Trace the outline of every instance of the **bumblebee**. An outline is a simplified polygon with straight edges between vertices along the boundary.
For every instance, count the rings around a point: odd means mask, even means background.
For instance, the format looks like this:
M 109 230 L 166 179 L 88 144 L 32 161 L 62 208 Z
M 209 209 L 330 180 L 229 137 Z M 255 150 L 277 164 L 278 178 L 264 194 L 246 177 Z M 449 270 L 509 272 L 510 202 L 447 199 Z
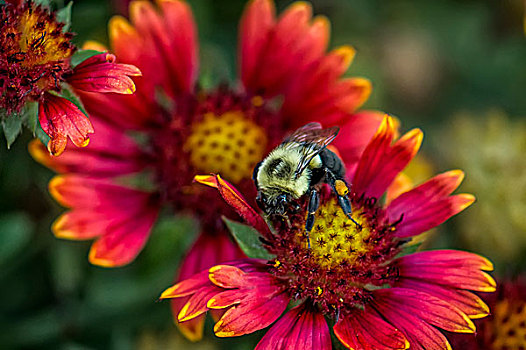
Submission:
M 329 184 L 337 196 L 339 204 L 346 216 L 358 226 L 360 226 L 352 217 L 351 205 L 347 195 L 350 189 L 345 181 L 345 168 L 340 158 L 326 147 L 334 140 L 340 130 L 337 126 L 323 129 L 320 123 L 309 123 L 295 131 L 273 150 L 269 154 L 264 160 L 256 165 L 252 176 L 258 191 L 256 201 L 259 207 L 268 215 L 279 215 L 284 216 L 289 209 L 293 207 L 292 202 L 306 195 L 310 198 L 307 206 L 308 214 L 305 227 L 307 236 L 314 226 L 315 213 L 320 203 L 318 188 L 325 183 Z

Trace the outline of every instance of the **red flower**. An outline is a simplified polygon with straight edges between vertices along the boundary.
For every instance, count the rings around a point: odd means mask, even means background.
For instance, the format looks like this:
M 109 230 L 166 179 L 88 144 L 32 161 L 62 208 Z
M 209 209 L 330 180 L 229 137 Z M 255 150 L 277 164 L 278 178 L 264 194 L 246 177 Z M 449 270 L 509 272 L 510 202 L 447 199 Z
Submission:
M 73 34 L 65 31 L 63 23 L 57 22 L 55 14 L 47 9 L 30 1 L 11 1 L 1 6 L 0 17 L 0 46 L 4 49 L 0 50 L 0 110 L 4 111 L 7 118 L 23 118 L 17 115 L 28 102 L 34 101 L 38 102 L 40 112 L 45 112 L 46 116 L 39 116 L 42 128 L 50 138 L 47 150 L 54 155 L 59 155 L 66 147 L 66 139 L 68 135 L 76 146 L 82 147 L 88 144 L 88 134 L 94 132 L 86 115 L 69 101 L 49 92 L 62 93 L 62 83 L 69 83 L 75 88 L 86 91 L 128 93 L 134 92 L 134 83 L 128 76 L 140 76 L 140 71 L 134 66 L 113 63 L 116 57 L 105 53 L 94 56 L 75 66 L 70 63 L 76 48 L 71 42 Z
M 486 258 L 470 253 L 451 250 L 426 251 L 403 255 L 408 239 L 438 225 L 467 207 L 474 201 L 474 197 L 467 194 L 450 195 L 462 181 L 462 171 L 450 171 L 439 175 L 383 204 L 379 200 L 400 172 L 411 160 L 419 149 L 422 138 L 421 130 L 412 130 L 395 141 L 396 130 L 390 117 L 386 117 L 347 178 L 353 190 L 350 196 L 354 218 L 361 226 L 355 225 L 346 217 L 328 186 L 322 189 L 322 199 L 310 237 L 305 237 L 306 199 L 300 199 L 298 203 L 304 209 L 288 215 L 288 220 L 268 216 L 272 231 L 266 223 L 229 183 L 218 176 L 197 176 L 196 181 L 217 188 L 224 200 L 261 234 L 268 253 L 275 257 L 269 261 L 254 259 L 236 260 L 212 267 L 180 282 L 163 293 L 160 299 L 185 297 L 186 302 L 177 318 L 184 323 L 212 309 L 225 312 L 214 326 L 215 335 L 222 337 L 238 336 L 272 326 L 255 349 L 331 349 L 331 341 L 325 317 L 334 319 L 334 334 L 348 349 L 450 349 L 449 343 L 439 329 L 451 332 L 475 333 L 475 326 L 471 320 L 486 316 L 490 310 L 474 292 L 491 292 L 495 290 L 495 281 L 485 271 L 491 271 L 493 266 Z M 290 302 L 297 306 L 283 314 Z
M 499 284 L 497 292 L 485 298 L 493 313 L 488 317 L 477 321 L 477 334 L 453 334 L 449 336 L 452 345 L 454 349 L 472 350 L 494 350 L 517 349 L 526 348 L 526 287 L 524 275 L 512 280 L 508 279 Z
M 247 193 L 255 195 L 251 178 L 254 166 L 293 129 L 314 119 L 327 118 L 325 124 L 340 125 L 342 137 L 337 144 L 345 153 L 346 160 L 357 159 L 381 122 L 383 114 L 376 112 L 355 112 L 370 94 L 370 83 L 364 79 L 340 79 L 353 59 L 354 49 L 345 46 L 326 53 L 329 37 L 328 21 L 322 17 L 312 18 L 310 5 L 296 2 L 277 18 L 271 0 L 255 0 L 248 4 L 240 24 L 239 58 L 241 67 L 240 84 L 234 89 L 223 85 L 207 92 L 195 87 L 198 72 L 197 35 L 190 7 L 186 2 L 174 0 L 160 0 L 156 6 L 146 1 L 134 1 L 130 6 L 131 23 L 119 15 L 110 21 L 109 28 L 112 50 L 121 62 L 138 66 L 145 76 L 137 80 L 137 94 L 124 96 L 113 96 L 91 93 L 80 94 L 96 131 L 88 148 L 70 150 L 58 159 L 47 156 L 42 146 L 34 143 L 29 148 L 36 159 L 59 172 L 77 174 L 110 182 L 146 170 L 153 174 L 151 180 L 154 189 L 148 202 L 153 211 L 164 203 L 177 211 L 193 213 L 201 224 L 201 233 L 183 262 L 178 277 L 182 279 L 218 263 L 242 257 L 243 253 L 230 240 L 220 215 L 233 216 L 236 212 L 226 206 L 215 191 L 191 184 L 195 174 L 218 172 Z M 103 202 L 96 202 L 97 213 L 90 228 L 93 237 L 116 236 L 131 248 L 125 259 L 97 251 L 100 245 L 95 243 L 90 254 L 91 263 L 115 266 L 130 263 L 143 246 L 135 241 L 143 242 L 148 238 L 152 226 L 139 225 L 135 211 L 129 214 L 141 230 L 141 236 L 114 234 L 114 227 L 105 225 L 105 220 L 111 218 L 113 209 L 102 215 L 106 207 Z M 87 208 L 80 194 L 86 188 L 78 182 L 79 203 L 70 203 L 69 238 L 82 225 L 74 225 L 77 217 L 72 213 L 94 211 L 93 207 Z M 203 316 L 182 324 L 182 330 L 192 341 L 202 337 Z M 63 226 L 54 225 L 54 234 L 63 238 Z M 173 306 L 177 315 L 182 304 L 175 302 Z M 275 97 L 281 97 L 281 107 L 276 102 Z M 141 137 L 132 139 L 130 132 Z M 128 211 L 127 205 L 118 209 Z M 78 237 L 86 238 L 79 230 Z

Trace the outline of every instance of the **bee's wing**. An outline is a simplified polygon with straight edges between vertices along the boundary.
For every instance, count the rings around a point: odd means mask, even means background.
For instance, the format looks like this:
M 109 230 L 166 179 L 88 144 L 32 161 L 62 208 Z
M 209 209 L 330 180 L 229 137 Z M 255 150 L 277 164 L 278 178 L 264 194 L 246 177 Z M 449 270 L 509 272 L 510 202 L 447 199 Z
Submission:
M 300 161 L 295 171 L 295 177 L 297 178 L 305 169 L 316 155 L 317 155 L 328 145 L 332 142 L 339 132 L 339 128 L 336 126 L 325 129 L 322 128 L 321 124 L 315 122 L 311 122 L 298 129 L 283 141 L 284 148 L 292 148 L 301 147 L 301 153 L 302 153 Z

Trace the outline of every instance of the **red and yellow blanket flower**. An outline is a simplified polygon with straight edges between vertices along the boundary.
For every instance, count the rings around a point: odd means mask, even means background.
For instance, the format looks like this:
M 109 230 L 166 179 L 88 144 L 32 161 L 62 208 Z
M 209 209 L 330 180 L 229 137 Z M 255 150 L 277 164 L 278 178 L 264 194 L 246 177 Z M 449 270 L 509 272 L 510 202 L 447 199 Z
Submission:
M 253 199 L 255 195 L 251 178 L 254 165 L 290 131 L 312 120 L 322 118 L 325 125 L 340 125 L 342 135 L 337 143 L 350 163 L 358 158 L 380 123 L 383 115 L 376 112 L 356 111 L 369 96 L 372 85 L 364 78 L 342 78 L 354 57 L 354 50 L 347 45 L 328 52 L 329 22 L 325 17 L 313 17 L 308 3 L 294 3 L 277 18 L 272 0 L 256 0 L 248 2 L 239 27 L 239 83 L 236 87 L 220 86 L 207 92 L 198 87 L 198 48 L 196 27 L 190 7 L 185 1 L 159 0 L 155 4 L 148 1 L 131 1 L 130 20 L 120 16 L 113 17 L 109 24 L 111 49 L 121 62 L 139 67 L 144 76 L 136 80 L 137 91 L 134 95 L 115 96 L 93 93 L 79 93 L 96 131 L 88 148 L 70 149 L 58 158 L 49 157 L 38 141 L 29 146 L 33 157 L 61 174 L 50 182 L 50 191 L 54 198 L 70 209 L 53 224 L 52 230 L 57 237 L 69 239 L 95 239 L 89 254 L 90 263 L 115 268 L 132 262 L 144 247 L 162 206 L 168 206 L 177 212 L 191 213 L 199 219 L 201 233 L 183 260 L 178 277 L 182 280 L 206 268 L 245 255 L 231 241 L 221 215 L 236 217 L 235 212 L 224 203 L 214 190 L 192 183 L 195 174 L 219 172 Z M 153 192 L 123 185 L 122 179 L 140 173 L 150 175 Z M 181 329 L 189 339 L 196 340 L 202 336 L 204 316 L 185 323 Z M 174 314 L 178 315 L 184 302 L 180 299 L 173 302 Z
M 500 281 L 496 292 L 484 299 L 493 311 L 490 316 L 476 322 L 477 330 L 477 334 L 456 334 L 450 337 L 454 349 L 471 350 L 515 350 L 526 349 L 526 282 L 523 275 L 513 279 L 507 279 Z
M 38 102 L 38 123 L 49 139 L 47 146 L 50 154 L 59 155 L 64 151 L 68 137 L 77 147 L 85 147 L 89 142 L 89 134 L 95 132 L 92 124 L 72 94 L 65 95 L 66 90 L 77 89 L 82 91 L 127 94 L 135 92 L 135 86 L 130 76 L 139 76 L 141 73 L 135 66 L 115 63 L 115 56 L 108 53 L 78 51 L 71 41 L 73 34 L 67 31 L 66 24 L 57 20 L 58 14 L 30 0 L 9 0 L 0 5 L 0 90 L 0 117 L 9 145 L 13 142 L 24 124 L 34 132 L 37 127 L 36 111 L 27 109 L 31 102 Z M 63 10 L 70 10 L 69 6 Z
M 345 215 L 332 191 L 326 186 L 323 190 L 310 238 L 305 236 L 306 198 L 297 203 L 303 210 L 291 211 L 287 219 L 271 216 L 264 219 L 251 207 L 234 187 L 218 175 L 197 176 L 196 181 L 217 189 L 223 198 L 249 224 L 259 232 L 261 247 L 269 257 L 265 259 L 248 258 L 235 260 L 206 269 L 164 291 L 160 299 L 184 298 L 185 303 L 178 316 L 179 322 L 188 322 L 212 310 L 218 318 L 213 331 L 220 337 L 242 336 L 271 326 L 257 346 L 257 350 L 332 349 L 328 318 L 336 336 L 345 347 L 356 350 L 431 349 L 451 349 L 448 341 L 440 329 L 451 332 L 475 333 L 473 320 L 489 315 L 489 307 L 473 292 L 491 292 L 495 290 L 495 281 L 488 273 L 494 266 L 486 259 L 473 253 L 451 250 L 408 252 L 406 247 L 411 238 L 440 224 L 469 206 L 475 200 L 471 194 L 452 194 L 462 181 L 463 173 L 456 169 L 438 175 L 418 186 L 400 191 L 395 179 L 416 154 L 421 144 L 422 132 L 416 128 L 396 140 L 396 129 L 391 117 L 385 117 L 378 130 L 354 165 L 348 164 L 347 182 L 352 185 L 350 199 L 357 226 Z

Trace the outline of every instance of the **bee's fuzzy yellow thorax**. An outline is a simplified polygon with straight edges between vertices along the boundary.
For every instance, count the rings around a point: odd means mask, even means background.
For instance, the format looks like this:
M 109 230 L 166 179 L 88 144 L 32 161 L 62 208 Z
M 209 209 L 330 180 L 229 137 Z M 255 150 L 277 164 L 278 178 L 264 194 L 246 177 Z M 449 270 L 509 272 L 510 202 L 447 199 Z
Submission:
M 296 199 L 307 193 L 309 188 L 310 176 L 310 170 L 306 170 L 296 178 L 295 172 L 301 159 L 301 155 L 298 149 L 286 149 L 282 147 L 278 147 L 272 151 L 262 163 L 257 176 L 258 186 L 261 190 L 269 192 L 276 191 L 275 189 L 279 189 L 291 195 Z

